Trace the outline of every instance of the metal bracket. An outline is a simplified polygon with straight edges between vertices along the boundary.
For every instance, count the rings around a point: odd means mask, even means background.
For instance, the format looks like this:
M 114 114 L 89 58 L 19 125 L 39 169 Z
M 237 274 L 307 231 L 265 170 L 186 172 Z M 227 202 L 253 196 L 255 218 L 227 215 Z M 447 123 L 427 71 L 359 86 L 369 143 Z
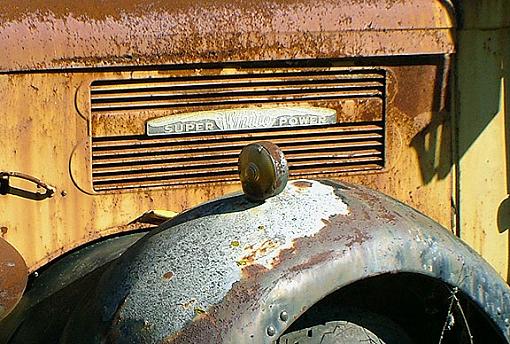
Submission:
M 0 171 L 0 195 L 13 194 L 23 196 L 27 198 L 39 200 L 52 197 L 54 195 L 56 188 L 48 184 L 37 178 L 23 173 L 18 172 L 14 172 Z M 32 192 L 25 190 L 18 189 L 10 186 L 10 178 L 17 178 L 29 181 L 35 184 L 39 188 L 44 189 L 44 192 L 36 191 L 38 192 Z
M 4 172 L 0 173 L 0 195 L 5 195 L 8 193 L 9 187 L 9 175 L 5 175 L 2 173 Z

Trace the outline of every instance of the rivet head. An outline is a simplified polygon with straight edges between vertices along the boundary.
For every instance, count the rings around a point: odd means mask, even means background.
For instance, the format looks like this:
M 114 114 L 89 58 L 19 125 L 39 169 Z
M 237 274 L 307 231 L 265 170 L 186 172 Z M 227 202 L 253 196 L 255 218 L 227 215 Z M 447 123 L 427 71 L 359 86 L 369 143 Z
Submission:
M 266 330 L 267 335 L 270 336 L 274 336 L 276 332 L 275 328 L 272 326 L 268 326 Z
M 288 313 L 286 311 L 282 311 L 280 314 L 280 320 L 286 322 L 288 319 Z

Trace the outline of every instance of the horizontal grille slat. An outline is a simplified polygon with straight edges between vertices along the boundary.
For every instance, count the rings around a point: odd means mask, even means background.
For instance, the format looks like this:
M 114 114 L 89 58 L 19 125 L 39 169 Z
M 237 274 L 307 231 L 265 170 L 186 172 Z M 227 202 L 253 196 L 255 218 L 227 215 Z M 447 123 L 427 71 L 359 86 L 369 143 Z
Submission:
M 133 101 L 141 102 L 146 101 L 176 99 L 215 98 L 219 96 L 228 96 L 235 97 L 243 94 L 247 95 L 268 94 L 266 93 L 277 94 L 312 93 L 327 92 L 336 92 L 340 90 L 351 91 L 367 89 L 375 89 L 370 93 L 377 94 L 381 94 L 376 89 L 384 86 L 380 83 L 376 82 L 361 82 L 356 84 L 334 83 L 320 84 L 304 82 L 298 85 L 293 86 L 285 84 L 268 86 L 264 84 L 260 85 L 246 84 L 248 85 L 228 85 L 228 87 L 217 88 L 197 89 L 193 88 L 187 89 L 182 85 L 178 89 L 164 88 L 150 88 L 134 90 L 121 90 L 114 93 L 94 93 L 92 99 L 92 104 L 111 103 L 119 103 Z
M 137 137 L 132 139 L 128 136 L 112 137 L 94 137 L 93 146 L 96 150 L 103 148 L 109 149 L 113 147 L 127 146 L 129 147 L 141 145 L 157 145 L 186 143 L 191 145 L 196 144 L 202 144 L 206 142 L 232 142 L 232 140 L 236 140 L 248 138 L 265 139 L 269 137 L 273 139 L 286 138 L 294 141 L 302 139 L 309 139 L 314 137 L 319 133 L 323 136 L 341 134 L 346 137 L 354 139 L 361 139 L 380 138 L 383 131 L 381 124 L 364 124 L 360 123 L 355 125 L 351 125 L 316 127 L 301 127 L 296 130 L 292 128 L 251 131 L 249 132 L 225 132 L 221 134 L 210 134 L 206 133 L 191 135 L 180 135 L 177 140 L 172 136 L 163 136 L 155 138 L 149 137 Z
M 118 174 L 113 174 L 94 176 L 94 180 L 99 183 L 104 181 L 108 182 L 112 182 L 132 180 L 138 180 L 158 178 L 159 179 L 178 178 L 182 176 L 186 176 L 190 177 L 197 175 L 209 174 L 210 166 L 202 166 L 198 168 L 190 168 L 183 165 L 182 169 L 158 171 L 143 171 L 142 173 Z M 315 167 L 319 166 L 324 167 L 331 165 L 338 166 L 349 164 L 354 164 L 374 162 L 378 162 L 382 160 L 382 157 L 345 158 L 337 159 L 330 157 L 331 158 L 312 161 L 293 161 L 292 159 L 288 159 L 289 166 L 297 168 L 308 167 L 310 166 Z M 217 173 L 237 173 L 237 163 L 233 163 L 226 166 L 215 166 L 213 170 Z
M 212 166 L 223 165 L 229 165 L 236 166 L 239 152 L 237 150 L 236 154 L 230 154 L 226 159 L 224 154 L 217 154 L 214 156 L 201 157 L 193 161 L 189 161 L 189 159 L 177 159 L 181 161 L 172 161 L 172 156 L 163 162 L 156 160 L 137 161 L 128 165 L 119 163 L 115 164 L 103 165 L 94 164 L 94 175 L 97 176 L 105 174 L 121 174 L 140 171 L 147 172 L 153 170 L 162 170 L 185 169 L 196 166 L 202 166 L 206 169 Z M 287 161 L 292 162 L 300 159 L 302 160 L 311 159 L 315 160 L 320 159 L 326 159 L 350 158 L 380 156 L 381 154 L 380 150 L 374 149 L 331 152 L 308 152 L 292 153 L 284 149 L 287 154 Z
M 205 87 L 219 85 L 248 84 L 262 83 L 269 84 L 275 84 L 284 82 L 290 84 L 315 81 L 320 82 L 327 82 L 331 80 L 337 81 L 358 82 L 361 80 L 375 80 L 383 82 L 385 78 L 384 74 L 371 71 L 356 71 L 356 72 L 340 70 L 306 71 L 295 71 L 275 72 L 270 70 L 266 72 L 260 71 L 256 73 L 244 73 L 225 75 L 210 75 L 180 76 L 145 78 L 121 79 L 111 79 L 97 80 L 93 81 L 91 90 L 92 94 L 99 93 L 117 92 L 119 90 L 142 89 L 164 87 Z
M 183 154 L 188 154 L 192 152 L 198 156 L 202 156 L 206 152 L 213 152 L 225 154 L 229 152 L 237 152 L 246 145 L 258 141 L 256 140 L 245 140 L 237 142 L 231 142 L 225 150 L 225 142 L 205 144 L 198 146 L 188 146 L 176 145 L 178 146 L 145 147 L 141 150 L 142 147 L 130 148 L 126 148 L 111 150 L 97 151 L 94 156 L 96 159 L 107 158 L 131 157 L 135 156 L 172 155 L 177 157 Z M 282 139 L 271 139 L 270 141 L 284 148 L 288 151 L 295 151 L 308 147 L 315 142 L 320 143 L 320 145 L 312 149 L 330 149 L 356 146 L 360 143 L 342 143 L 342 138 L 336 138 L 336 140 L 322 140 L 311 137 L 307 145 L 296 145 L 296 142 L 289 143 Z M 360 144 L 371 145 L 376 144 L 372 141 L 367 141 Z
M 189 185 L 207 183 L 230 182 L 239 180 L 237 170 L 227 173 L 220 173 L 216 174 L 212 173 L 201 175 L 197 175 L 192 178 L 186 175 L 181 175 L 168 180 L 163 183 L 159 177 L 154 180 L 147 178 L 139 180 L 124 180 L 111 183 L 106 182 L 100 183 L 96 183 L 95 187 L 96 191 L 110 191 L 122 189 L 145 188 L 151 188 L 169 186 L 179 186 L 184 184 Z M 318 177 L 327 177 L 338 173 L 339 166 L 324 167 L 323 165 L 306 170 L 296 170 L 292 173 L 292 177 L 296 178 L 313 176 Z M 381 169 L 380 164 L 370 164 L 341 166 L 341 172 L 346 173 L 368 171 L 372 171 Z
M 177 100 L 173 101 L 163 100 L 143 101 L 145 102 L 130 101 L 122 104 L 116 103 L 93 105 L 93 111 L 99 112 L 116 111 L 142 110 L 149 109 L 160 109 L 180 107 L 191 107 L 195 108 L 227 105 L 236 104 L 246 104 L 259 103 L 263 104 L 272 103 L 281 103 L 289 101 L 315 101 L 357 97 L 368 97 L 377 96 L 381 94 L 378 90 L 367 90 L 365 91 L 345 91 L 341 93 L 336 93 L 298 94 L 276 95 L 270 96 L 266 93 L 262 92 L 258 95 L 254 96 L 242 95 L 218 98 L 198 98 L 190 100 Z
M 153 155 L 143 151 L 125 156 L 121 156 L 114 154 L 107 156 L 104 155 L 100 156 L 95 155 L 93 165 L 97 170 L 104 166 L 117 166 L 122 165 L 145 164 L 178 161 L 185 161 L 189 160 L 190 151 L 186 151 L 175 154 L 170 153 L 159 155 Z M 332 152 L 339 151 L 343 153 L 352 152 L 357 152 L 357 150 L 344 150 L 349 148 L 354 149 L 367 148 L 382 149 L 382 143 L 374 141 L 352 143 L 349 145 L 334 145 L 327 147 L 322 145 L 319 147 L 313 147 L 309 146 L 305 147 L 301 146 L 296 147 L 283 144 L 278 145 L 287 153 L 300 154 L 299 151 L 303 154 L 307 154 L 311 156 L 315 154 L 326 154 L 331 151 Z M 213 151 L 192 151 L 194 160 L 211 160 L 230 156 L 237 157 L 243 146 L 230 149 L 225 149 Z M 326 153 L 322 152 L 324 149 L 328 149 Z
M 235 104 L 286 102 L 300 100 L 315 101 L 337 99 L 349 97 L 383 97 L 385 82 L 383 73 L 365 72 L 353 72 L 337 70 L 317 71 L 258 73 L 243 73 L 224 76 L 181 76 L 161 78 L 105 80 L 91 82 L 91 112 L 110 112 L 172 108 L 185 106 L 199 108 L 222 105 Z

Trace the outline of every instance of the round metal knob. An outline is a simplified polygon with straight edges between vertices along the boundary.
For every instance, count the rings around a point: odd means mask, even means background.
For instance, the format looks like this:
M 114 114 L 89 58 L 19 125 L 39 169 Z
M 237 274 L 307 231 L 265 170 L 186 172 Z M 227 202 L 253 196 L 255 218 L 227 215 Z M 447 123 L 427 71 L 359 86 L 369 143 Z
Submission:
M 250 200 L 260 201 L 279 194 L 285 187 L 288 179 L 288 164 L 280 148 L 271 142 L 264 141 L 247 145 L 242 150 L 239 157 L 239 173 L 243 191 Z

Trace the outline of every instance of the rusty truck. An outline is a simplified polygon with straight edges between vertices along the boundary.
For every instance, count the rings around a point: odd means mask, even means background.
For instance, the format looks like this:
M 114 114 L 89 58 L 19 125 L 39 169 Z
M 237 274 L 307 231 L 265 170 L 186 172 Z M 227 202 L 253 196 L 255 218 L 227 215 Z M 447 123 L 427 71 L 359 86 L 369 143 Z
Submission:
M 206 0 L 136 0 L 48 2 L 22 0 L 0 4 L 0 343 L 294 343 L 506 343 L 510 342 L 509 236 L 508 177 L 509 145 L 508 112 L 510 51 L 510 5 L 509 1 L 391 0 L 264 0 L 260 1 Z

